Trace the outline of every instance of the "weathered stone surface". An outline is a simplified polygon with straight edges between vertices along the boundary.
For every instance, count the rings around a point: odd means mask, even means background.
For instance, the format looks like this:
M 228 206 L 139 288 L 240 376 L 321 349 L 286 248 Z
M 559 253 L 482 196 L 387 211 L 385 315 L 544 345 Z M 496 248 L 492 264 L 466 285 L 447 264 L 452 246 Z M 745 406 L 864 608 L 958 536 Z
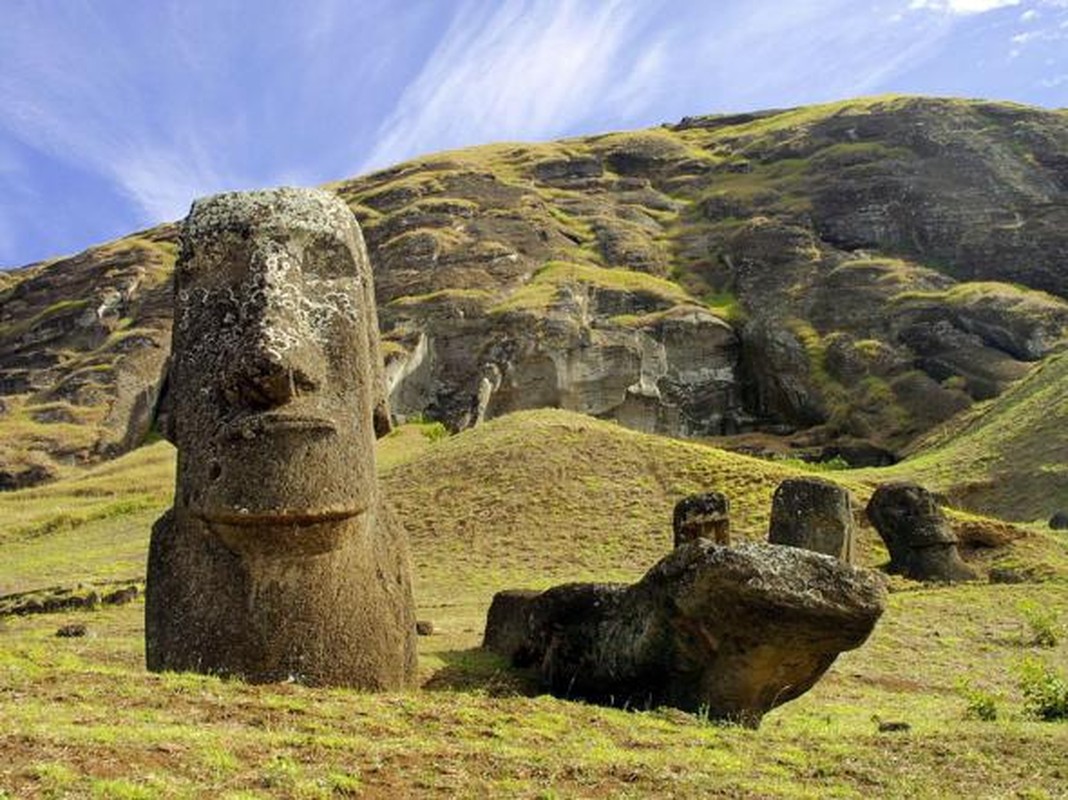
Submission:
M 988 579 L 991 584 L 1015 584 L 1024 583 L 1032 580 L 1033 576 L 1024 571 L 1017 569 L 1005 567 L 993 567 L 989 570 Z
M 413 675 L 415 630 L 406 541 L 378 491 L 374 463 L 374 433 L 388 424 L 371 274 L 360 230 L 345 205 L 328 193 L 280 188 L 272 191 L 218 195 L 196 202 L 183 228 L 183 251 L 176 270 L 175 333 L 171 368 L 172 404 L 167 433 L 179 450 L 175 506 L 156 523 L 151 536 L 146 594 L 146 657 L 151 670 L 187 670 L 237 676 L 256 682 L 292 679 L 308 683 L 380 689 L 401 686 Z
M 976 578 L 975 572 L 961 560 L 957 548 L 957 539 L 932 494 L 918 484 L 907 482 L 896 482 L 879 485 L 866 508 L 866 514 L 885 543 L 890 554 L 889 572 L 902 574 L 913 580 L 947 582 L 972 580 Z
M 506 590 L 495 593 L 487 614 L 487 621 L 483 642 L 483 647 L 508 657 L 512 657 L 523 650 L 528 636 L 528 625 L 527 620 L 531 600 L 541 594 L 534 590 Z
M 16 468 L 6 469 L 0 469 L 0 491 L 15 490 L 32 486 L 41 483 L 46 482 L 54 477 L 56 470 L 49 465 L 41 464 L 31 464 Z
M 1048 523 L 1050 528 L 1054 530 L 1068 530 L 1068 511 L 1058 511 L 1052 515 Z
M 730 545 L 729 499 L 723 494 L 716 491 L 689 496 L 679 501 L 675 506 L 673 514 L 674 547 L 702 538 L 720 545 Z
M 852 508 L 849 491 L 829 481 L 813 478 L 791 478 L 780 483 L 773 496 L 769 532 L 769 543 L 801 548 L 835 557 L 847 563 L 853 563 L 854 539 Z
M 439 297 L 384 308 L 384 327 L 392 338 L 404 330 L 405 354 L 393 356 L 390 377 L 391 405 L 399 416 L 430 414 L 456 429 L 518 410 L 552 406 L 621 422 L 628 427 L 649 432 L 691 435 L 721 434 L 736 431 L 744 419 L 735 370 L 738 346 L 732 327 L 707 309 L 648 293 L 624 291 L 580 284 L 562 286 L 548 309 L 524 309 L 489 317 L 477 299 L 466 297 Z M 624 325 L 617 320 L 632 313 L 645 315 Z
M 675 549 L 634 585 L 573 584 L 556 587 L 539 594 L 514 592 L 496 596 L 486 630 L 485 645 L 521 666 L 536 665 L 549 691 L 558 696 L 638 709 L 666 705 L 756 726 L 765 712 L 804 693 L 826 672 L 838 653 L 863 644 L 885 607 L 886 591 L 880 576 L 804 550 L 749 543 L 727 548 L 700 539 Z

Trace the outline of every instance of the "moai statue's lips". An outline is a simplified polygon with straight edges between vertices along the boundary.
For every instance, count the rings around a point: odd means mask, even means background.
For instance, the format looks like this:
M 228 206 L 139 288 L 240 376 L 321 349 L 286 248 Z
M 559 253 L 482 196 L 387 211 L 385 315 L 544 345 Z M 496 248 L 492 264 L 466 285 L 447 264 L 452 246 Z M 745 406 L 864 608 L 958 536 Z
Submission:
M 216 511 L 202 513 L 198 515 L 208 523 L 239 527 L 255 526 L 260 527 L 299 527 L 344 521 L 364 513 L 366 509 L 342 509 L 318 511 L 305 511 L 290 510 L 279 512 L 251 511 L 244 509 L 233 511 Z
M 324 417 L 278 412 L 266 412 L 242 417 L 226 425 L 222 432 L 222 439 L 253 439 L 260 435 L 282 433 L 331 434 L 337 433 L 337 425 L 331 420 Z

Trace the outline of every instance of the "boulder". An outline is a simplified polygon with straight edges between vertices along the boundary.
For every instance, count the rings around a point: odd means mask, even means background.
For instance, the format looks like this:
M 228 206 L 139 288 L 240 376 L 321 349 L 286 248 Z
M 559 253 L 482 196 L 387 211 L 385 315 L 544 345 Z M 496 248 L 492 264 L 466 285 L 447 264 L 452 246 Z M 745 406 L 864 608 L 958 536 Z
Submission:
M 1053 514 L 1050 519 L 1048 524 L 1050 529 L 1055 530 L 1068 530 L 1068 511 L 1061 510 Z
M 769 543 L 801 548 L 832 556 L 848 563 L 853 563 L 854 537 L 852 508 L 849 491 L 829 481 L 815 478 L 792 478 L 784 481 L 778 486 L 773 496 L 769 535 Z
M 767 711 L 804 693 L 818 681 L 840 652 L 862 645 L 886 606 L 886 588 L 878 575 L 805 550 L 752 543 L 725 548 L 703 538 L 684 544 L 660 561 L 637 584 L 568 584 L 539 593 L 513 591 L 497 595 L 487 622 L 485 645 L 519 666 L 536 666 L 549 691 L 562 698 L 578 698 L 618 707 L 641 709 L 665 705 L 755 727 Z
M 378 489 L 374 457 L 375 434 L 389 429 L 370 266 L 358 224 L 340 199 L 321 191 L 281 189 L 261 192 L 224 194 L 197 201 L 184 223 L 182 249 L 175 276 L 175 330 L 170 368 L 171 404 L 166 433 L 179 450 L 175 504 L 152 528 L 146 588 L 146 660 L 151 671 L 183 670 L 240 677 L 251 682 L 292 681 L 380 690 L 402 686 L 414 676 L 416 632 L 405 533 L 393 518 Z
M 723 494 L 716 491 L 688 496 L 675 505 L 673 516 L 674 547 L 702 538 L 709 540 L 721 545 L 730 545 L 729 506 L 729 499 Z
M 883 540 L 890 554 L 889 572 L 900 574 L 917 581 L 951 582 L 972 580 L 977 577 L 974 571 L 962 561 L 957 549 L 957 539 L 932 494 L 917 484 L 909 482 L 896 482 L 879 485 L 866 508 L 866 514 Z

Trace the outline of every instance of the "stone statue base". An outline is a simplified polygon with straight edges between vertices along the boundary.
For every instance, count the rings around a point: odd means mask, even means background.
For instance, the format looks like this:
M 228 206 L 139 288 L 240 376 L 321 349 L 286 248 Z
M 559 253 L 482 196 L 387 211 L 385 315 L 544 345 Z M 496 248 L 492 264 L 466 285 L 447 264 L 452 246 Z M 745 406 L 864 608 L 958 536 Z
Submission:
M 369 513 L 349 520 L 272 532 L 286 540 L 286 549 L 273 548 L 271 531 L 262 531 L 261 547 L 246 538 L 242 552 L 232 549 L 202 521 L 171 510 L 158 520 L 152 531 L 146 590 L 146 664 L 151 671 L 188 671 L 236 677 L 255 683 L 290 681 L 316 686 L 345 686 L 371 690 L 396 689 L 412 681 L 416 667 L 415 628 L 405 544 L 389 513 L 381 508 L 372 520 Z

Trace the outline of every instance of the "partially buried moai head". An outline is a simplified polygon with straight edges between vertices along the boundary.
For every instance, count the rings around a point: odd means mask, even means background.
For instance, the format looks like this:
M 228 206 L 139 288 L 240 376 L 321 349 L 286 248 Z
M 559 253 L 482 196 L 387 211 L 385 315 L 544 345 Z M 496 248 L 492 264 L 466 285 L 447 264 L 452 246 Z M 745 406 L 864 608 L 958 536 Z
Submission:
M 169 435 L 179 450 L 177 506 L 204 521 L 236 549 L 254 548 L 273 532 L 292 533 L 281 541 L 312 549 L 330 549 L 333 540 L 315 531 L 367 511 L 374 499 L 374 413 L 376 388 L 377 328 L 369 263 L 360 231 L 349 209 L 335 196 L 317 190 L 279 189 L 259 192 L 222 194 L 197 201 L 185 222 L 175 280 L 176 310 L 171 375 L 172 409 Z

